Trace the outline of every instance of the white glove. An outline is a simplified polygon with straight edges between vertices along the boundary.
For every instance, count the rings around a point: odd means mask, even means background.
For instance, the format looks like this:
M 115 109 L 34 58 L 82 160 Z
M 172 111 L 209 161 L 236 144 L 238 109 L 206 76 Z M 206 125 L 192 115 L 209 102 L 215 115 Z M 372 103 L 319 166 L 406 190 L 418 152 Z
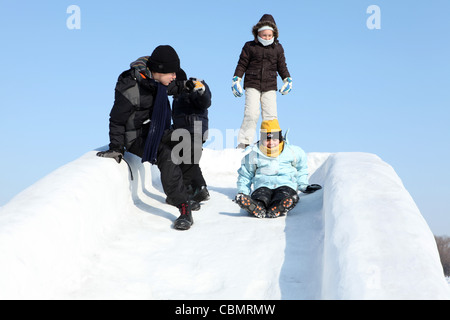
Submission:
M 282 94 L 285 95 L 289 93 L 292 89 L 292 78 L 288 77 L 283 80 L 284 84 L 280 90 L 278 91 Z
M 235 97 L 240 97 L 243 95 L 243 91 L 241 86 L 240 83 L 240 82 L 242 79 L 236 76 L 234 76 L 232 80 L 233 80 L 232 85 L 232 91 Z

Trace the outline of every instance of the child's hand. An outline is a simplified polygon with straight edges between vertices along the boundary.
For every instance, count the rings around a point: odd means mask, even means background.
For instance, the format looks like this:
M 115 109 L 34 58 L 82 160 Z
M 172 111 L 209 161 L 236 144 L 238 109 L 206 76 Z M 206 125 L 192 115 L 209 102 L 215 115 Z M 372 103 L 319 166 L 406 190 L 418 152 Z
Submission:
M 232 91 L 235 97 L 240 97 L 243 95 L 243 91 L 241 86 L 240 83 L 240 82 L 242 79 L 236 76 L 234 76 L 232 80 Z
M 123 158 L 123 152 L 120 152 L 112 150 L 108 150 L 106 151 L 102 151 L 97 153 L 96 155 L 99 157 L 112 158 L 116 160 L 118 164 L 119 163 L 120 163 Z
M 311 184 L 310 186 L 309 184 L 303 193 L 313 193 L 323 188 L 321 187 L 323 186 L 321 186 L 317 184 Z
M 201 80 L 196 78 L 190 78 L 190 79 L 186 81 L 185 85 L 189 92 L 198 92 L 201 96 L 205 91 L 205 87 Z
M 288 94 L 292 89 L 292 78 L 288 77 L 283 80 L 284 82 L 284 84 L 280 90 L 280 93 L 284 95 Z

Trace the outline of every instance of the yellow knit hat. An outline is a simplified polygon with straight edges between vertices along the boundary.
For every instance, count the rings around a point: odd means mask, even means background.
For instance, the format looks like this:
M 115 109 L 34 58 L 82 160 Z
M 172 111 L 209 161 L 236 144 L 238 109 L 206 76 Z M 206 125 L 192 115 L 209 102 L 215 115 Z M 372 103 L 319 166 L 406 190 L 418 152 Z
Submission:
M 279 124 L 278 119 L 275 119 L 271 120 L 266 120 L 261 123 L 261 128 L 260 132 L 261 140 L 272 139 L 278 139 L 281 141 L 283 140 L 282 133 L 282 131 Z
M 281 131 L 280 125 L 279 124 L 278 119 L 275 119 L 271 120 L 266 120 L 261 123 L 261 131 L 268 132 L 276 132 Z
M 272 139 L 279 139 L 280 143 L 276 147 L 270 148 L 265 147 L 261 142 L 259 145 L 259 149 L 266 155 L 270 157 L 276 157 L 283 151 L 284 147 L 284 142 L 282 136 L 282 132 L 277 119 L 267 120 L 262 122 L 261 127 L 261 140 Z

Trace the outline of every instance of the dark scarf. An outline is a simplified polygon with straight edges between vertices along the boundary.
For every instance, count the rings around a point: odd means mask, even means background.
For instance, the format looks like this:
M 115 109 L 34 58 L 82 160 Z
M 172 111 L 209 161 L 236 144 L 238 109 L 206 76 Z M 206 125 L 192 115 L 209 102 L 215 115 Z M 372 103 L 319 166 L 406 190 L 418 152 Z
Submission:
M 147 138 L 145 144 L 144 152 L 142 158 L 142 163 L 147 161 L 152 164 L 156 164 L 157 160 L 157 154 L 158 148 L 165 130 L 170 128 L 171 120 L 171 112 L 170 107 L 168 102 L 167 87 L 158 82 L 157 83 L 157 94 L 156 94 L 150 126 Z

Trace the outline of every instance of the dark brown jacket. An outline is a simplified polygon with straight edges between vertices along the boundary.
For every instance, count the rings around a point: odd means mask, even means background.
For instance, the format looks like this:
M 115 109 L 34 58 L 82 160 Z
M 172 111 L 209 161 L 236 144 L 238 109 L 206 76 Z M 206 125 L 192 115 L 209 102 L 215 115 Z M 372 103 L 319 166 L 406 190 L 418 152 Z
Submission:
M 277 71 L 282 79 L 290 76 L 285 59 L 284 50 L 282 46 L 278 41 L 278 30 L 272 16 L 266 14 L 261 19 L 252 29 L 254 40 L 246 42 L 242 50 L 234 75 L 243 78 L 245 73 L 244 85 L 244 89 L 249 88 L 255 88 L 262 92 L 273 90 L 277 90 Z M 265 47 L 257 40 L 257 30 L 264 25 L 270 25 L 274 30 L 274 37 L 275 39 L 273 44 Z

